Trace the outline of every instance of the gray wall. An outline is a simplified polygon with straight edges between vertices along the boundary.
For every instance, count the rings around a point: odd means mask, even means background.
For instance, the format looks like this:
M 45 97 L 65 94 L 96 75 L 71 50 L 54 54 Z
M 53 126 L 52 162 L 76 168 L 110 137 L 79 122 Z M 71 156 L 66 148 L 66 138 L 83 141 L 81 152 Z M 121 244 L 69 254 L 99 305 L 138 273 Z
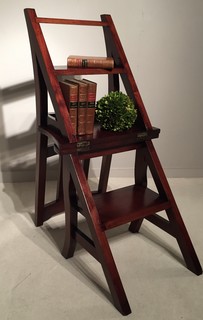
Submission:
M 15 2 L 8 0 L 1 1 L 0 8 L 1 15 L 0 24 L 1 35 L 0 84 L 0 144 L 1 148 L 0 159 L 0 179 L 5 182 L 13 180 L 23 181 L 33 179 L 35 166 L 35 106 L 32 65 L 28 38 L 23 11 L 24 7 L 34 7 L 40 16 L 60 17 L 97 20 L 101 13 L 108 13 L 112 15 L 147 110 L 153 125 L 161 128 L 161 136 L 155 143 L 161 161 L 166 172 L 169 177 L 196 177 L 203 176 L 203 150 L 202 146 L 203 128 L 201 124 L 203 117 L 203 42 L 202 38 L 203 22 L 203 0 L 135 0 L 125 1 L 115 0 L 111 1 L 107 0 L 100 1 L 92 0 L 27 1 L 19 0 Z M 105 54 L 102 38 L 97 34 L 97 30 L 85 30 L 85 34 L 82 38 L 78 28 L 71 28 L 67 35 L 64 28 L 58 27 L 45 27 L 49 46 L 55 65 L 65 65 L 67 55 L 74 53 L 100 55 Z M 134 154 L 130 152 L 114 156 L 111 174 L 117 176 L 132 176 Z M 104 76 L 95 77 L 99 84 L 98 98 L 106 93 L 106 80 Z M 98 173 L 100 159 L 94 159 L 91 169 L 93 175 Z M 50 165 L 50 172 L 55 172 L 55 160 Z M 90 39 L 85 38 L 90 31 Z

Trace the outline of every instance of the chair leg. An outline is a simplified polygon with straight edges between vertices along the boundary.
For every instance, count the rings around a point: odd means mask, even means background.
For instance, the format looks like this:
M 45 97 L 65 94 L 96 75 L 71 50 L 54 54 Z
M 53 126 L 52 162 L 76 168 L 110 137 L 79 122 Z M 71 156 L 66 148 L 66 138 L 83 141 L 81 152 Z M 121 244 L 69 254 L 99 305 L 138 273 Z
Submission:
M 185 261 L 187 268 L 191 271 L 197 275 L 203 274 L 202 273 L 202 268 L 199 261 L 192 243 L 179 211 L 176 205 L 173 205 L 170 209 L 166 210 L 167 215 L 176 236 L 176 239 Z
M 131 222 L 128 230 L 132 233 L 138 233 L 140 229 L 144 219 L 139 219 Z
M 59 155 L 58 171 L 57 180 L 56 198 L 56 200 L 61 201 L 63 201 L 63 167 L 62 160 L 63 162 L 63 157 Z
M 166 211 L 170 225 L 171 230 L 178 243 L 188 269 L 194 273 L 198 275 L 202 274 L 202 268 L 200 264 L 192 243 L 185 226 L 178 208 L 165 175 L 155 150 L 151 141 L 146 142 L 146 147 L 138 151 L 137 156 L 135 170 L 135 179 L 136 183 L 140 184 L 145 185 L 146 178 L 146 170 L 148 165 L 151 172 L 158 190 L 159 194 L 170 202 L 171 207 Z M 143 219 L 140 219 L 135 221 L 131 222 L 129 229 L 132 233 L 138 232 L 141 226 Z M 159 225 L 160 229 L 162 227 Z
M 86 178 L 88 179 L 89 172 L 90 166 L 90 159 L 87 159 L 83 160 L 83 166 Z
M 99 215 L 95 206 L 91 191 L 87 182 L 85 174 L 82 166 L 80 162 L 77 157 L 71 156 L 64 156 L 67 159 L 66 164 L 68 165 L 68 169 L 67 168 L 64 162 L 64 169 L 63 173 L 66 177 L 69 169 L 81 204 L 94 244 L 99 262 L 101 263 L 109 288 L 112 296 L 115 307 L 124 315 L 131 313 L 131 311 L 123 286 L 116 266 L 108 243 L 105 232 L 101 227 L 100 222 Z M 74 229 L 71 224 L 71 216 L 74 216 L 70 212 L 70 202 L 68 201 L 65 206 L 68 210 L 66 212 L 67 219 L 66 228 L 67 239 L 68 257 L 70 257 L 73 252 L 73 248 L 75 244 L 75 238 Z M 67 179 L 64 179 L 64 190 L 68 190 L 68 186 Z
M 141 148 L 136 151 L 135 167 L 134 172 L 135 183 L 136 185 L 140 185 L 146 187 L 147 185 L 147 165 L 148 167 L 146 156 L 146 152 L 145 148 Z M 144 219 L 139 219 L 131 222 L 129 227 L 129 231 L 133 233 L 138 233 L 141 227 L 142 223 Z
M 44 210 L 45 197 L 46 177 L 47 154 L 48 140 L 47 136 L 44 135 L 39 132 L 37 132 L 36 151 L 36 169 L 35 190 L 35 225 L 38 226 L 42 225 L 44 220 L 43 214 Z
M 103 155 L 102 162 L 100 176 L 99 180 L 98 191 L 99 193 L 103 193 L 106 192 L 107 189 L 109 176 L 111 163 L 112 157 L 112 155 L 105 155 L 104 157 Z
M 118 272 L 115 262 L 113 257 L 104 231 L 100 230 L 99 231 L 98 225 L 96 229 L 94 226 L 94 232 L 93 230 L 92 235 L 95 245 L 99 258 L 99 260 L 102 266 L 104 274 L 106 278 L 112 297 L 114 305 L 121 314 L 126 315 L 130 314 L 131 313 L 131 309 L 125 292 Z
M 177 241 L 178 243 L 188 269 L 194 273 L 198 275 L 202 274 L 202 268 L 199 261 L 192 243 L 178 208 L 169 185 L 155 150 L 151 141 L 146 142 L 148 149 L 148 160 L 149 166 L 158 189 L 160 194 L 165 197 L 170 201 L 171 206 L 166 212 Z
M 64 200 L 65 216 L 65 235 L 64 246 L 62 250 L 62 254 L 66 259 L 71 257 L 74 255 L 75 247 L 76 249 L 76 244 L 75 229 L 77 225 L 77 211 L 72 208 L 70 204 L 70 196 L 71 192 L 70 188 L 72 184 L 71 178 L 70 177 L 70 173 L 68 169 L 67 162 L 67 156 L 64 156 L 62 160 L 62 164 L 63 170 L 62 168 L 63 182 L 63 196 Z

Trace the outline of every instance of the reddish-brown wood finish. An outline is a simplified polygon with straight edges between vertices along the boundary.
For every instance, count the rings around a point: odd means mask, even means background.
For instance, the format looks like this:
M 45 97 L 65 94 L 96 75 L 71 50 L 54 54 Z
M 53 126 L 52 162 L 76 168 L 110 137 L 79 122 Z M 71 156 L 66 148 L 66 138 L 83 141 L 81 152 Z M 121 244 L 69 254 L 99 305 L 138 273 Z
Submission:
M 128 315 L 131 311 L 105 232 L 106 230 L 130 222 L 129 231 L 138 232 L 144 219 L 146 219 L 174 237 L 177 241 L 188 268 L 197 275 L 202 274 L 202 269 L 195 251 L 182 219 L 151 140 L 158 137 L 160 130 L 152 126 L 146 111 L 112 19 L 110 15 L 102 15 L 100 21 L 64 19 L 37 17 L 35 9 L 25 9 L 25 14 L 30 42 L 33 62 L 36 90 L 36 107 L 37 129 L 36 154 L 36 183 L 35 222 L 36 226 L 42 225 L 44 221 L 65 210 L 65 239 L 62 253 L 65 258 L 73 257 L 77 241 L 92 255 L 101 263 L 115 307 L 124 315 Z M 86 75 L 89 74 L 108 74 L 108 91 L 119 90 L 121 78 L 127 93 L 133 100 L 138 110 L 138 119 L 135 126 L 131 129 L 120 133 L 108 132 L 95 125 L 94 134 L 90 136 L 78 137 L 74 135 L 69 115 L 59 84 L 58 78 L 62 75 Z M 115 68 L 111 70 L 99 69 L 87 69 L 74 68 L 63 70 L 54 68 L 40 25 L 42 23 L 61 24 L 87 26 L 97 26 L 103 29 L 107 55 L 113 57 L 115 62 Z M 123 152 L 135 149 L 136 153 L 134 176 L 136 181 L 134 185 L 107 192 L 112 155 L 119 152 Z M 57 154 L 59 158 L 58 180 L 55 200 L 49 203 L 45 203 L 46 170 L 47 158 Z M 88 182 L 90 159 L 99 156 L 103 157 L 98 188 L 96 192 L 91 191 Z M 85 216 L 90 236 L 80 230 L 78 222 L 78 210 Z M 157 193 L 147 188 L 147 171 L 148 167 L 151 172 L 157 188 Z M 54 114 L 48 114 L 47 93 L 49 93 L 54 109 Z M 156 212 L 166 210 L 168 220 L 161 217 Z

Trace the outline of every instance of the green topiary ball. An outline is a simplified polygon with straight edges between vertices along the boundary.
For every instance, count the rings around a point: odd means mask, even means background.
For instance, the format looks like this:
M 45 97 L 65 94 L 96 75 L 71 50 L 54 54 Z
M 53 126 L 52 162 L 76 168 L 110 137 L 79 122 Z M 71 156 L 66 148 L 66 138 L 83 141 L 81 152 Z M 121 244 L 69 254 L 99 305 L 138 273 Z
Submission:
M 129 96 L 121 92 L 113 91 L 103 97 L 97 102 L 96 111 L 96 118 L 103 128 L 107 130 L 116 131 L 122 131 L 131 128 L 135 122 L 137 115 L 137 110 Z

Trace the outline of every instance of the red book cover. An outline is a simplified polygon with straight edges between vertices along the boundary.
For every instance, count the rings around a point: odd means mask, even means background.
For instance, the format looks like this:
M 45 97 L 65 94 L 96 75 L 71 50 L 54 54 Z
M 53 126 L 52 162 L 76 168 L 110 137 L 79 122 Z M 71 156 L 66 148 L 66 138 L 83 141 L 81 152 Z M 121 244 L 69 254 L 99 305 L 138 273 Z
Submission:
M 88 56 L 84 56 L 70 55 L 67 59 L 67 65 L 68 67 L 83 68 L 94 68 L 113 69 L 114 67 L 114 59 L 111 57 L 100 57 Z
M 78 135 L 84 135 L 86 134 L 86 130 L 85 126 L 86 120 L 87 100 L 87 89 L 88 85 L 85 83 L 79 80 L 75 79 L 70 79 L 72 80 L 65 80 L 66 83 L 66 81 L 78 85 L 78 104 L 77 123 L 77 129 Z
M 87 91 L 87 102 L 86 121 L 86 134 L 90 135 L 93 134 L 94 126 L 95 111 L 96 97 L 97 83 L 86 79 L 81 80 L 86 83 L 87 83 L 88 86 Z
M 63 96 L 68 109 L 70 115 L 71 123 L 73 127 L 74 134 L 77 135 L 77 113 L 78 95 L 78 87 L 77 85 L 72 83 L 72 84 L 65 81 L 59 81 L 60 86 L 62 91 Z

